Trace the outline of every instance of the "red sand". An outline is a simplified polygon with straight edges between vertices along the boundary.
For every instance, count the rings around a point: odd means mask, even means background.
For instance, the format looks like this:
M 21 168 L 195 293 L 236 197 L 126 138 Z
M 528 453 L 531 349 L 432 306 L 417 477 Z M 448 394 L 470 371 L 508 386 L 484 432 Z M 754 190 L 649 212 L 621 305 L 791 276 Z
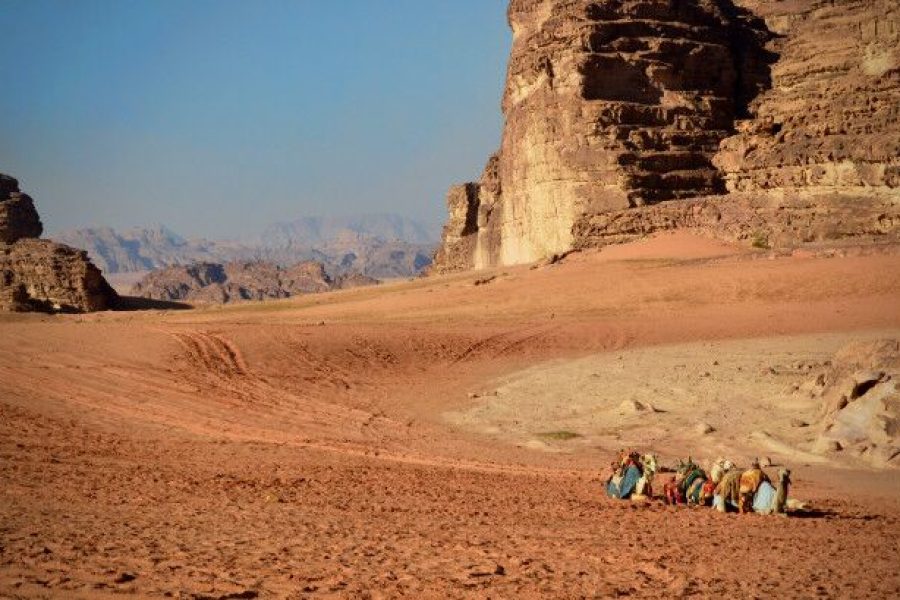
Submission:
M 308 597 L 542 597 L 677 596 L 898 597 L 899 480 L 894 473 L 794 465 L 796 492 L 820 511 L 804 518 L 720 515 L 712 511 L 635 506 L 603 499 L 598 474 L 615 447 L 560 455 L 530 451 L 450 428 L 440 415 L 471 403 L 466 394 L 492 377 L 549 359 L 664 343 L 900 328 L 900 257 L 889 252 L 843 258 L 769 258 L 713 242 L 678 236 L 570 258 L 550 268 L 498 270 L 490 285 L 472 285 L 486 274 L 451 276 L 267 304 L 184 312 L 45 317 L 32 315 L 0 317 L 0 597 L 97 597 L 124 593 L 191 598 Z M 652 449 L 671 459 L 680 451 L 662 442 Z

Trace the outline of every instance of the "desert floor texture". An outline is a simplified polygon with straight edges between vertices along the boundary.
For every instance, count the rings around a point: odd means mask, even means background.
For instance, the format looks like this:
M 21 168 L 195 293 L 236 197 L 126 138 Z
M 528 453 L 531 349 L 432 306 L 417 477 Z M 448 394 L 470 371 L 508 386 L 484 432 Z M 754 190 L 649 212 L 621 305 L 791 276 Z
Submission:
M 838 455 L 809 453 L 810 430 L 790 426 L 791 418 L 815 419 L 819 406 L 784 392 L 804 379 L 791 365 L 824 359 L 850 340 L 900 336 L 900 250 L 888 247 L 777 256 L 680 234 L 571 256 L 557 264 L 416 280 L 278 302 L 196 310 L 104 313 L 86 316 L 0 316 L 0 598 L 101 598 L 124 595 L 204 599 L 351 597 L 355 598 L 708 597 L 900 598 L 900 476 Z M 745 516 L 606 500 L 599 472 L 625 444 L 658 453 L 664 465 L 689 455 L 704 461 L 723 454 L 742 464 L 764 455 L 794 471 L 793 495 L 813 507 L 804 517 Z M 700 420 L 717 429 L 705 437 L 694 432 Z

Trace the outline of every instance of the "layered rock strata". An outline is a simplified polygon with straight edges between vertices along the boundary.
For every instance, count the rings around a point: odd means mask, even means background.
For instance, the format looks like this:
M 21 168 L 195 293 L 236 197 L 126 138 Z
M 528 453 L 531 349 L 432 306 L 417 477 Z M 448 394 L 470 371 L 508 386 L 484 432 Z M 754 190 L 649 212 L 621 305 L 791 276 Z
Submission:
M 83 312 L 108 309 L 114 303 L 117 297 L 100 272 L 88 259 L 85 252 L 46 240 L 36 239 L 42 234 L 42 226 L 31 198 L 20 191 L 16 179 L 0 174 L 0 310 L 13 311 Z
M 834 192 L 829 194 L 786 193 L 782 195 L 740 193 L 664 203 L 644 208 L 583 215 L 573 226 L 573 249 L 583 249 L 633 241 L 663 231 L 677 229 L 693 229 L 729 241 L 746 242 L 763 248 L 789 248 L 808 243 L 831 242 L 850 239 L 862 242 L 878 243 L 887 240 L 897 241 L 900 230 L 900 215 L 896 194 L 872 192 L 863 194 Z
M 808 193 L 840 191 L 844 193 L 893 190 L 900 187 L 900 7 L 896 0 L 795 0 L 788 2 L 742 0 L 742 4 L 766 19 L 768 25 L 777 35 L 770 45 L 780 58 L 772 67 L 772 88 L 756 98 L 751 119 L 738 122 L 736 135 L 725 140 L 714 162 L 724 174 L 728 190 L 745 192 L 804 191 Z
M 434 272 L 529 262 L 574 248 L 607 243 L 635 231 L 691 225 L 733 237 L 747 237 L 758 228 L 771 238 L 793 243 L 863 232 L 896 236 L 898 161 L 900 140 L 897 6 L 890 0 L 789 0 L 782 2 L 711 0 L 511 0 L 508 12 L 513 42 L 503 103 L 506 120 L 500 151 L 490 159 L 480 181 L 453 188 L 448 195 L 449 216 Z M 755 225 L 720 231 L 721 219 L 694 218 L 708 206 Z

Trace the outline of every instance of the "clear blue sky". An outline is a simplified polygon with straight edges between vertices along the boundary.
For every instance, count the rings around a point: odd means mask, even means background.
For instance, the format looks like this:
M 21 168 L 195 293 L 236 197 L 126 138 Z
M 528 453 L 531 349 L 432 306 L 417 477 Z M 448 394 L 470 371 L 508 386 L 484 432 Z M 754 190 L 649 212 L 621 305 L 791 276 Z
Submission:
M 396 212 L 437 222 L 444 217 L 444 192 L 450 184 L 477 178 L 488 155 L 498 147 L 502 121 L 500 101 L 510 39 L 505 18 L 506 0 L 0 0 L 0 171 L 16 176 L 36 201 L 47 231 L 100 224 L 122 227 L 163 223 L 184 234 L 225 238 L 255 232 L 267 223 L 310 215 Z

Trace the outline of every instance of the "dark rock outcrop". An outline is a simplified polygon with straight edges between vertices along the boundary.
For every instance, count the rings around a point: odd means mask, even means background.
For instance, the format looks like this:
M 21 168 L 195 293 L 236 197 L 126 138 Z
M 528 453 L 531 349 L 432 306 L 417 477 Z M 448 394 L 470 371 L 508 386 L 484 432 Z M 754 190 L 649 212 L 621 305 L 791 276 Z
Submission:
M 739 219 L 785 245 L 862 233 L 897 238 L 900 233 L 900 110 L 895 100 L 900 92 L 900 11 L 893 0 L 792 0 L 778 3 L 752 0 L 511 0 L 507 14 L 514 35 L 503 104 L 506 122 L 500 151 L 491 158 L 479 182 L 452 188 L 448 196 L 449 218 L 433 270 L 437 272 L 529 262 L 572 249 L 616 241 L 625 229 L 632 233 L 688 225 L 733 238 L 704 207 L 714 204 L 721 213 L 742 213 Z M 851 220 L 845 220 L 846 206 L 853 206 Z
M 17 180 L 0 174 L 0 310 L 13 311 L 84 312 L 108 309 L 117 301 L 117 295 L 104 279 L 100 271 L 89 261 L 85 252 L 46 240 L 37 239 L 43 229 L 31 198 L 19 191 Z
M 20 191 L 18 181 L 8 175 L 0 174 L 0 244 L 12 244 L 20 239 L 41 237 L 43 227 L 31 198 Z
M 328 275 L 322 263 L 311 261 L 302 262 L 288 267 L 283 267 L 268 262 L 255 261 L 251 262 L 233 262 L 224 264 L 206 263 L 171 267 L 150 273 L 134 286 L 131 293 L 137 297 L 165 301 L 183 301 L 216 304 L 289 298 L 296 295 L 318 293 L 344 288 L 379 284 L 378 280 L 355 274 L 342 275 L 334 280 Z

